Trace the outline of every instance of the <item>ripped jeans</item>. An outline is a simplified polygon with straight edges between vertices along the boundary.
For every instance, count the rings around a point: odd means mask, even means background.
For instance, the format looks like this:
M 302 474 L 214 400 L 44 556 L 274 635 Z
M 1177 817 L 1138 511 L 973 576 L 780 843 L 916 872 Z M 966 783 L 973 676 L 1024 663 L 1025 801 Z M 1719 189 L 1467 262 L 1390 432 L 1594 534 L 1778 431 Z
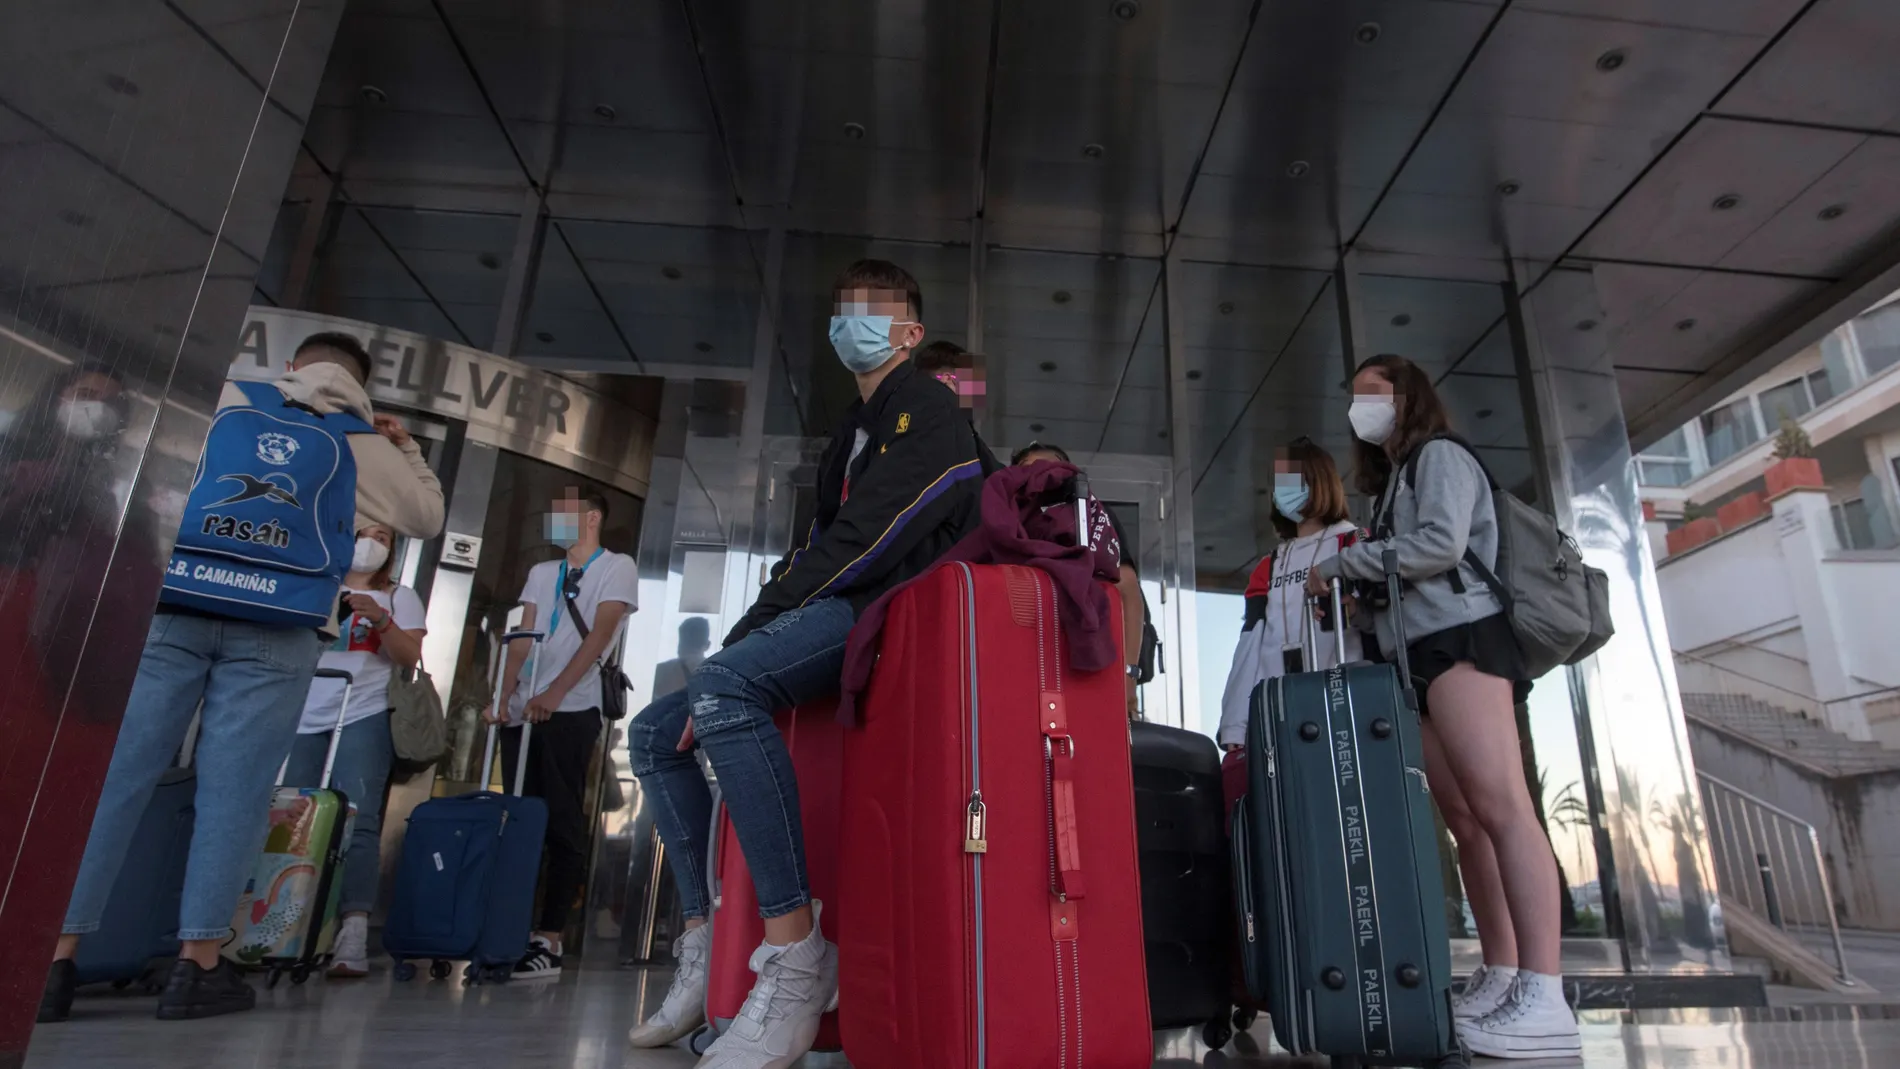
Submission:
M 762 917 L 787 915 L 810 902 L 798 791 L 789 752 L 772 718 L 775 712 L 837 692 L 846 645 L 856 615 L 848 600 L 833 598 L 788 611 L 705 661 L 688 679 L 686 689 L 659 698 L 633 718 L 629 741 L 631 766 L 644 791 L 656 801 L 656 821 L 687 918 L 705 918 L 711 901 L 707 864 L 712 814 L 711 789 L 693 753 L 677 750 L 688 719 L 721 787 L 724 801 L 755 885 Z

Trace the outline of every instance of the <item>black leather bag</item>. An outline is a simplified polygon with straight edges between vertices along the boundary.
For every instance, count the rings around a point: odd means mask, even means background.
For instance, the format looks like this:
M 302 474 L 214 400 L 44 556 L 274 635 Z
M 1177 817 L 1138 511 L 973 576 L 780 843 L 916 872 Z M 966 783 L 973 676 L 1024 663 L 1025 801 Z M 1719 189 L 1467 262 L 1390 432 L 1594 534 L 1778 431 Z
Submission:
M 607 721 L 617 721 L 625 718 L 628 712 L 628 696 L 633 684 L 610 654 L 598 667 L 601 684 L 601 714 Z M 590 636 L 590 629 L 576 606 L 577 591 L 564 591 L 564 600 L 570 617 L 578 630 L 583 642 Z

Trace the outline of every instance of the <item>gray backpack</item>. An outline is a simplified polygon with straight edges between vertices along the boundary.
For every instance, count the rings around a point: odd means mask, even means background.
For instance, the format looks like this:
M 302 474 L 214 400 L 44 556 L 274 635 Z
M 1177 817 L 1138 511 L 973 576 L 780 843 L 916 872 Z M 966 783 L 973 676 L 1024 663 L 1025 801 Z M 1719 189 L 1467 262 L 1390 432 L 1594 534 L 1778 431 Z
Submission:
M 1599 650 L 1613 635 L 1606 573 L 1583 562 L 1576 542 L 1558 528 L 1553 517 L 1529 505 L 1501 487 L 1474 449 L 1461 439 L 1448 435 L 1433 439 L 1454 442 L 1476 460 L 1491 489 L 1499 539 L 1496 571 L 1486 566 L 1468 546 L 1463 559 L 1497 595 L 1517 639 L 1529 679 L 1535 680 L 1561 665 L 1576 664 Z M 1413 450 L 1405 466 L 1405 480 L 1412 486 L 1421 446 Z

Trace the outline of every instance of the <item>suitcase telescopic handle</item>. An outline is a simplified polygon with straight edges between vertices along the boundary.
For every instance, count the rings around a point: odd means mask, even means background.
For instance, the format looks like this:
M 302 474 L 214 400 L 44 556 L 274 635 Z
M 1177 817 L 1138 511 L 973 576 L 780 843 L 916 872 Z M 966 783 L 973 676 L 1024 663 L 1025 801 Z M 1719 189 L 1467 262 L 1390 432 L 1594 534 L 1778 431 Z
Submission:
M 343 691 L 340 697 L 336 721 L 331 730 L 318 789 L 327 790 L 330 786 L 341 737 L 349 707 L 354 683 L 353 673 L 346 670 L 320 666 L 313 673 L 313 679 L 334 679 L 343 681 Z M 281 765 L 276 781 L 276 786 L 282 787 L 287 776 L 289 760 L 288 755 Z
M 1078 470 L 1074 480 L 1077 524 L 1077 545 L 1086 549 L 1091 545 L 1088 502 L 1090 491 L 1086 474 Z
M 1329 585 L 1330 609 L 1336 645 L 1336 664 L 1343 665 L 1347 662 L 1347 630 L 1348 624 L 1345 617 L 1343 594 L 1343 578 L 1334 576 Z
M 493 763 L 498 745 L 498 732 L 504 712 L 500 705 L 502 678 L 506 670 L 508 649 L 516 639 L 530 639 L 537 647 L 543 639 L 543 632 L 530 629 L 516 629 L 504 633 L 500 638 L 494 674 L 491 684 L 491 709 L 493 718 L 488 727 L 486 738 L 479 789 L 487 790 L 493 770 Z M 519 797 L 523 786 L 531 728 L 524 715 L 523 731 L 516 763 L 515 794 Z M 531 668 L 528 698 L 533 698 L 541 666 L 538 648 L 531 652 Z
M 1389 613 L 1392 623 L 1397 665 L 1404 689 L 1409 693 L 1414 693 L 1414 685 L 1409 663 L 1409 646 L 1404 625 L 1401 603 L 1402 586 L 1396 549 L 1388 547 L 1383 551 L 1381 559 L 1387 590 Z

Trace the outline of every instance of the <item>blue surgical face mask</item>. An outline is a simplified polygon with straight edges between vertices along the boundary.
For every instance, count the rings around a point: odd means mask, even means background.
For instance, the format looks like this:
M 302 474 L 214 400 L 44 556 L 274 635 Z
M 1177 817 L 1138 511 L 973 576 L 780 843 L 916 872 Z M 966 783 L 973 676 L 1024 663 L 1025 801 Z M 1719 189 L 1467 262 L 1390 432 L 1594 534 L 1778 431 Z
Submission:
M 833 315 L 828 336 L 840 360 L 852 373 L 863 374 L 878 370 L 896 354 L 890 344 L 890 333 L 893 326 L 915 325 L 913 321 L 896 321 L 889 315 Z
M 564 547 L 571 546 L 580 540 L 580 517 L 574 514 L 563 512 L 551 512 L 544 519 L 544 533 L 549 541 Z
M 1293 477 L 1284 481 L 1277 477 L 1273 490 L 1273 498 L 1277 509 L 1288 519 L 1296 523 L 1303 519 L 1302 513 L 1310 498 L 1310 493 L 1303 480 Z

